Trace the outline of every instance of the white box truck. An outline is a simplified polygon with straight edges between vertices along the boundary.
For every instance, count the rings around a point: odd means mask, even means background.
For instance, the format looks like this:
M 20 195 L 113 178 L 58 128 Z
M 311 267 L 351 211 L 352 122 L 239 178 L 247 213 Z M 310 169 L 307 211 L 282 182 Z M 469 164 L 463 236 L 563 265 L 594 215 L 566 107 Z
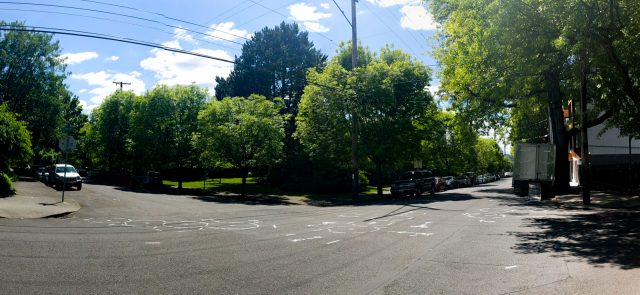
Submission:
M 514 157 L 512 185 L 514 189 L 514 193 L 521 196 L 525 196 L 529 194 L 529 184 L 534 183 L 539 183 L 541 188 L 541 193 L 543 197 L 552 195 L 552 191 L 554 179 L 555 165 L 555 146 L 551 144 L 532 144 L 522 143 L 516 145 Z

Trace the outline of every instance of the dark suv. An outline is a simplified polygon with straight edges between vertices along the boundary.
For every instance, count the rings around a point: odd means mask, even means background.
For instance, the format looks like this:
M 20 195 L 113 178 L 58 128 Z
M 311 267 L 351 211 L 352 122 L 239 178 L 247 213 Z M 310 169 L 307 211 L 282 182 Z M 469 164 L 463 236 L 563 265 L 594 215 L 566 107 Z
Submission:
M 424 192 L 430 192 L 431 194 L 435 193 L 436 187 L 436 179 L 430 171 L 426 170 L 420 170 L 416 171 L 408 171 L 401 173 L 399 179 L 391 183 L 391 192 L 392 196 L 419 195 Z

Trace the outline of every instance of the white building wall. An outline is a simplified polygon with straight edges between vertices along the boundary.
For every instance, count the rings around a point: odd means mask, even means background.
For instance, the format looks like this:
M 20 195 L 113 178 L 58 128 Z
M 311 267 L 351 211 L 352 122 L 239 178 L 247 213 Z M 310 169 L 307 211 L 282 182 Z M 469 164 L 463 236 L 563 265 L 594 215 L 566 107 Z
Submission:
M 617 128 L 611 128 L 599 136 L 599 134 L 604 128 L 604 123 L 588 129 L 589 151 L 591 155 L 621 155 L 623 154 L 628 155 L 629 151 L 629 144 L 628 137 L 621 137 Z M 635 139 L 631 141 L 632 150 L 632 154 L 640 154 L 640 140 Z

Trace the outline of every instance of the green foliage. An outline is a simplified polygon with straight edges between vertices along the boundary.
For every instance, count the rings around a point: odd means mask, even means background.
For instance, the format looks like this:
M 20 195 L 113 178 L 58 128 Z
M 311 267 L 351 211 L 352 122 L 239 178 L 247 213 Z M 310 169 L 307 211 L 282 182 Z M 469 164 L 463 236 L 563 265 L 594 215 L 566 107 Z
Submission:
M 15 116 L 9 111 L 6 104 L 0 104 L 0 172 L 8 172 L 11 165 L 17 163 L 26 163 L 33 155 L 31 144 L 30 135 L 24 123 L 17 120 Z
M 300 31 L 297 24 L 287 24 L 283 22 L 274 28 L 266 27 L 252 36 L 242 47 L 242 54 L 235 59 L 234 69 L 228 78 L 216 77 L 217 84 L 215 91 L 217 99 L 236 96 L 247 97 L 252 94 L 262 95 L 271 100 L 277 97 L 285 98 L 283 106 L 285 113 L 297 114 L 299 102 L 306 83 L 306 71 L 310 68 L 321 68 L 324 64 L 327 57 L 314 47 L 313 42 L 309 41 L 307 32 Z
M 10 177 L 6 174 L 2 172 L 0 172 L 0 197 L 5 197 L 10 196 L 15 194 L 15 190 L 13 189 L 12 184 Z
M 427 136 L 422 143 L 422 150 L 420 159 L 423 159 L 423 165 L 434 170 L 438 175 L 459 175 L 465 172 L 478 170 L 478 160 L 477 143 L 479 139 L 478 134 L 469 122 L 451 112 L 441 111 L 432 117 L 433 122 L 429 125 L 429 129 L 425 130 Z
M 219 167 L 229 164 L 241 170 L 244 176 L 252 169 L 271 165 L 278 161 L 282 156 L 284 133 L 284 117 L 278 113 L 281 108 L 282 100 L 278 98 L 271 102 L 261 95 L 252 95 L 247 98 L 238 97 L 209 102 L 199 114 L 199 133 L 195 140 L 201 151 L 201 159 L 205 166 L 212 167 Z
M 486 138 L 479 137 L 477 144 L 477 150 L 478 166 L 475 171 L 482 173 L 491 172 L 498 172 L 506 170 L 510 167 L 510 163 L 501 151 L 498 145 L 495 140 Z
M 133 111 L 136 95 L 129 91 L 117 91 L 106 98 L 101 105 L 93 110 L 88 124 L 83 130 L 85 134 L 82 139 L 83 150 L 89 155 L 90 161 L 90 166 L 103 169 L 112 173 L 127 173 L 132 167 L 133 163 L 133 159 L 130 135 L 130 119 Z
M 404 53 L 389 47 L 382 49 L 379 57 L 361 47 L 366 65 L 359 67 L 353 75 L 343 66 L 352 49 L 344 43 L 337 56 L 333 58 L 322 72 L 313 69 L 309 71 L 307 79 L 312 82 L 306 87 L 301 103 L 296 135 L 314 162 L 314 167 L 327 171 L 339 171 L 350 167 L 351 133 L 351 122 L 354 112 L 358 113 L 359 136 L 359 157 L 374 165 L 379 186 L 383 168 L 392 168 L 405 162 L 412 161 L 418 153 L 423 135 L 420 131 L 428 120 L 424 118 L 436 108 L 430 93 L 424 91 L 430 80 L 430 70 Z
M 52 41 L 52 35 L 25 31 L 0 31 L 0 103 L 7 103 L 8 110 L 16 115 L 18 119 L 25 122 L 28 129 L 31 133 L 32 146 L 35 152 L 36 162 L 43 160 L 38 157 L 48 154 L 48 150 L 57 149 L 58 139 L 61 134 L 60 128 L 65 122 L 75 122 L 76 132 L 83 121 L 80 105 L 75 97 L 68 91 L 64 81 L 67 75 L 64 62 L 60 57 L 60 48 L 57 42 Z M 23 24 L 16 22 L 8 24 L 0 20 L 0 25 L 18 29 L 24 29 Z

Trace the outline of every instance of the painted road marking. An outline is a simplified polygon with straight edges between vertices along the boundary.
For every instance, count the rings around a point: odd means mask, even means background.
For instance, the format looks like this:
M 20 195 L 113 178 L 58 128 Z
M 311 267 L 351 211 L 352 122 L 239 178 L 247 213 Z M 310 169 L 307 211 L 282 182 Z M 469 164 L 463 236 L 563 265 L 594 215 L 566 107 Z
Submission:
M 341 240 L 333 240 L 335 241 L 327 242 L 326 245 L 328 245 L 333 244 L 338 242 Z

